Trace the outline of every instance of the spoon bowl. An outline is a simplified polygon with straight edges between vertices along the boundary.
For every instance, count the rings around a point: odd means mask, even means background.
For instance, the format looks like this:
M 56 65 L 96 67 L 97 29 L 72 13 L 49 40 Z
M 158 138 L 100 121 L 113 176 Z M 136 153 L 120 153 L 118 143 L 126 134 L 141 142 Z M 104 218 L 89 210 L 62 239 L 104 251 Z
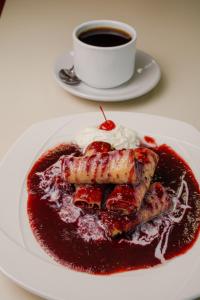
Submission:
M 77 77 L 74 70 L 74 66 L 72 66 L 72 67 L 68 69 L 66 68 L 60 70 L 59 72 L 59 76 L 61 80 L 65 83 L 69 85 L 75 85 L 80 84 L 81 80 Z

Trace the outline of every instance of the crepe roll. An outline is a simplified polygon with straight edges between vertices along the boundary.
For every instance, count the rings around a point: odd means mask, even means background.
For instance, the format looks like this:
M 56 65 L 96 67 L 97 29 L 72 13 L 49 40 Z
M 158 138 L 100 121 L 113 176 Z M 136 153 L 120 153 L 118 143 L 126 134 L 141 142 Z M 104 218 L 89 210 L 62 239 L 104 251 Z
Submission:
M 98 208 L 100 209 L 103 196 L 103 191 L 101 186 L 91 185 L 86 185 L 88 184 L 84 185 L 81 185 L 76 187 L 76 190 L 73 199 L 74 204 L 77 206 L 84 208 Z
M 102 186 L 98 186 L 94 184 L 84 184 L 80 185 L 77 185 L 76 188 L 73 199 L 74 204 L 77 206 L 87 208 L 101 208 L 101 204 L 103 197 L 103 191 Z M 90 144 L 89 144 L 85 151 L 84 155 L 86 156 L 90 156 L 99 153 L 109 152 L 111 149 L 111 145 L 106 142 L 96 141 Z
M 75 157 L 64 157 L 62 164 L 63 176 L 68 183 L 81 184 L 91 184 L 95 183 L 102 184 L 106 184 L 110 183 L 115 184 L 124 184 L 122 183 L 132 184 L 139 183 L 143 180 L 147 186 L 150 182 L 155 170 L 158 160 L 158 155 L 150 149 L 146 148 L 137 148 L 139 149 L 117 150 L 111 151 L 107 153 L 97 153 L 93 155 L 89 156 Z
M 142 203 L 142 201 L 145 195 L 147 188 L 145 184 L 142 183 L 134 186 L 125 184 L 121 185 L 116 185 L 113 190 L 108 197 L 106 201 L 106 208 L 109 210 L 118 212 L 124 215 L 132 214 L 133 213 L 139 209 Z
M 171 206 L 171 200 L 165 188 L 158 182 L 151 185 L 149 190 L 145 196 L 141 209 L 133 215 L 121 215 L 115 212 L 105 211 L 101 213 L 101 220 L 104 225 L 106 229 L 107 234 L 112 237 L 125 233 L 132 231 L 139 225 L 147 222 L 158 216 L 163 213 L 168 211 Z

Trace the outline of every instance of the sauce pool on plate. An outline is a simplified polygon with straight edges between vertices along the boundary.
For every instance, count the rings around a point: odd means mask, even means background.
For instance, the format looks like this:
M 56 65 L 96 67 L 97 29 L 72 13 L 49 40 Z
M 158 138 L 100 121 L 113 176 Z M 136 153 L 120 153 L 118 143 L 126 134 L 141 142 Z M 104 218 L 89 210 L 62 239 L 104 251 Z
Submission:
M 98 216 L 96 209 L 88 210 L 74 205 L 72 200 L 75 188 L 73 184 L 68 184 L 63 180 L 61 172 L 61 161 L 63 155 L 73 155 L 78 156 L 83 155 L 77 145 L 69 144 L 62 144 L 42 155 L 34 165 L 28 176 L 28 203 L 27 207 L 30 224 L 35 237 L 44 250 L 58 262 L 75 270 L 96 274 L 108 274 L 151 267 L 184 253 L 191 248 L 198 236 L 200 219 L 200 201 L 199 186 L 189 166 L 179 155 L 166 145 L 159 146 L 153 149 L 159 156 L 159 161 L 152 182 L 160 181 L 171 196 L 174 209 L 150 221 L 137 227 L 134 231 L 112 239 L 106 235 L 106 231 Z M 108 193 L 111 187 L 107 186 L 103 192 Z

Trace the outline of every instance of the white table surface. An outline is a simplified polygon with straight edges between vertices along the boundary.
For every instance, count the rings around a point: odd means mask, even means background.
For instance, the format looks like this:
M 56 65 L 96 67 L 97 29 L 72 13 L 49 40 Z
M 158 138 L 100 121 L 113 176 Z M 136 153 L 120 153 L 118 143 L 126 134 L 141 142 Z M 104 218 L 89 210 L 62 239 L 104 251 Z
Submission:
M 200 1 L 196 0 L 189 1 L 185 0 L 168 1 L 164 0 L 126 0 L 122 1 L 114 0 L 83 0 L 76 0 L 72 1 L 66 0 L 7 0 L 0 21 L 0 160 L 11 145 L 26 128 L 37 121 L 78 112 L 98 111 L 98 103 L 74 97 L 63 90 L 55 83 L 52 73 L 53 64 L 59 55 L 72 48 L 71 32 L 76 25 L 84 21 L 92 19 L 115 19 L 127 22 L 135 27 L 138 33 L 138 47 L 156 58 L 160 64 L 162 72 L 162 78 L 158 86 L 145 96 L 125 102 L 103 104 L 105 110 L 112 110 L 142 112 L 165 116 L 185 121 L 200 129 L 200 14 Z M 0 299 L 5 300 L 35 300 L 40 298 L 29 293 L 18 287 L 4 276 L 0 274 Z

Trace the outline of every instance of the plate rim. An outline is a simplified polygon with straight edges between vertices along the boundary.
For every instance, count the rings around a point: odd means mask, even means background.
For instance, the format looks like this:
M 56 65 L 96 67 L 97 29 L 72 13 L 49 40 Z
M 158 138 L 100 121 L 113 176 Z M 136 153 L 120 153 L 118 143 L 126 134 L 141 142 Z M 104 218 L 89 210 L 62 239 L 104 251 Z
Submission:
M 78 117 L 82 115 L 95 114 L 97 114 L 94 112 L 86 112 L 88 113 L 71 114 L 71 115 L 55 118 L 50 119 L 38 122 L 29 127 L 16 141 L 12 146 L 9 151 L 8 151 L 0 162 L 0 169 L 2 164 L 6 161 L 6 159 L 10 153 L 14 150 L 14 148 L 18 142 L 20 140 L 28 133 L 31 128 L 37 125 L 38 126 L 39 124 L 39 126 L 46 122 L 50 122 L 56 120 L 61 120 L 61 119 L 70 121 L 70 119 L 73 119 Z M 33 288 L 29 285 L 25 284 L 19 280 L 14 277 L 2 267 L 1 262 L 0 264 L 0 268 L 1 272 L 13 281 L 22 287 L 39 296 L 41 296 L 50 299 L 56 300 L 62 298 L 52 297 L 50 296 Z M 132 115 L 136 114 L 144 117 L 146 115 L 154 117 L 178 122 L 187 126 L 192 130 L 195 130 L 196 133 L 200 135 L 200 132 L 192 125 L 186 122 L 173 119 L 167 117 L 163 117 L 159 115 L 155 115 L 142 113 L 129 112 L 109 111 L 107 112 L 110 114 L 114 114 L 118 113 L 123 114 L 128 114 Z M 27 254 L 32 256 L 32 254 L 28 252 L 24 249 L 22 250 L 27 252 Z M 5 236 L 0 229 L 0 236 L 4 235 Z M 9 242 L 13 243 L 13 241 L 9 240 Z M 83 273 L 81 273 L 81 278 L 83 274 L 86 275 Z M 15 246 L 19 247 L 19 244 Z M 73 271 L 77 274 L 78 272 Z M 57 266 L 53 266 L 56 267 L 57 269 Z M 107 276 L 104 277 L 107 278 Z

